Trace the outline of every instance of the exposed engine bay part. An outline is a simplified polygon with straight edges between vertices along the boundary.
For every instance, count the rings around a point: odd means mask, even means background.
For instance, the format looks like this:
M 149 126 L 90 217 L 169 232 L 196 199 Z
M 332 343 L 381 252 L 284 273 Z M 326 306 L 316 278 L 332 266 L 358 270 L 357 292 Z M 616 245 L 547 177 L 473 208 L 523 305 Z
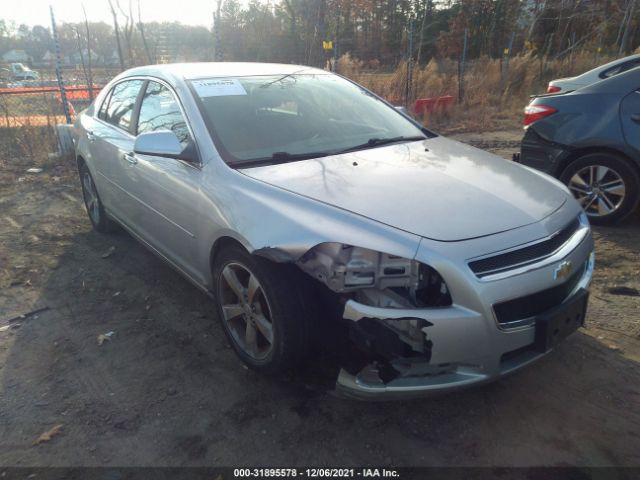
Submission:
M 309 250 L 297 260 L 296 264 L 304 271 L 336 293 L 362 292 L 369 291 L 373 293 L 362 293 L 365 298 L 359 299 L 365 303 L 380 307 L 397 308 L 437 306 L 451 305 L 451 297 L 446 284 L 438 272 L 429 266 L 413 260 L 354 246 L 337 243 L 322 243 Z
M 431 354 L 431 343 L 422 329 L 429 323 L 425 320 L 412 318 L 388 320 L 365 318 L 349 324 L 349 333 L 352 341 L 365 352 L 390 360 L 394 360 L 415 357 L 424 361 L 429 361 Z

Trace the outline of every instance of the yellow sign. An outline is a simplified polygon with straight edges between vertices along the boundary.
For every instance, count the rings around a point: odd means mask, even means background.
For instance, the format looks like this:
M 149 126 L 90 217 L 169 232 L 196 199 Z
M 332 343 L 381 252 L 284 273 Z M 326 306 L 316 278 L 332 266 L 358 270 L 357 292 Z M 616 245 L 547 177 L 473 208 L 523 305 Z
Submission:
M 332 50 L 333 48 L 332 41 L 323 41 L 323 49 L 326 50 Z

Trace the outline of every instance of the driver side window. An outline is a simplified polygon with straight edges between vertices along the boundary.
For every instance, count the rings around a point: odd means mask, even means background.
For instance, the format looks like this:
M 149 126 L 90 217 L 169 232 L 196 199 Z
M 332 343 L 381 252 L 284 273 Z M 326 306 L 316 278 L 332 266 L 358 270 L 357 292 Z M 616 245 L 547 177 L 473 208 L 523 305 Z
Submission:
M 138 119 L 137 134 L 159 130 L 169 130 L 175 133 L 181 143 L 186 146 L 190 140 L 190 136 L 185 119 L 173 94 L 168 88 L 161 84 L 153 81 L 149 81 L 144 94 L 141 105 Z

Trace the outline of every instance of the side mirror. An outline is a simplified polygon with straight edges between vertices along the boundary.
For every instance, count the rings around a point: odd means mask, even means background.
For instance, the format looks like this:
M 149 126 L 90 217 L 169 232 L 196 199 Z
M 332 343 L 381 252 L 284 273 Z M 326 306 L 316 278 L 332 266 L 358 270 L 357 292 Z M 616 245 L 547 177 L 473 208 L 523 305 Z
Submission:
M 409 116 L 409 113 L 406 107 L 402 106 L 395 106 L 394 108 L 400 112 L 407 116 Z
M 174 133 L 167 130 L 161 130 L 159 131 L 146 132 L 137 136 L 134 145 L 134 153 L 183 160 L 189 162 L 196 162 L 196 157 L 192 144 L 184 148 Z

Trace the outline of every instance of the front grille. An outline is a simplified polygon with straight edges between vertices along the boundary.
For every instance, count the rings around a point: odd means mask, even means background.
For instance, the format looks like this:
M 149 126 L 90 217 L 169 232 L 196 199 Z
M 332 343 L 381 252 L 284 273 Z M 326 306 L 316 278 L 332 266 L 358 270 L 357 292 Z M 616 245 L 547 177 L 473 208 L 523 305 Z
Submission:
M 561 304 L 569 295 L 574 289 L 583 275 L 587 264 L 583 263 L 578 269 L 567 281 L 557 286 L 529 295 L 496 304 L 493 307 L 498 323 L 505 324 L 531 318 L 541 314 L 552 308 Z
M 577 217 L 576 219 L 549 239 L 543 241 L 527 247 L 490 257 L 470 262 L 469 267 L 479 278 L 536 262 L 541 259 L 551 255 L 566 243 L 580 227 L 580 223 Z

